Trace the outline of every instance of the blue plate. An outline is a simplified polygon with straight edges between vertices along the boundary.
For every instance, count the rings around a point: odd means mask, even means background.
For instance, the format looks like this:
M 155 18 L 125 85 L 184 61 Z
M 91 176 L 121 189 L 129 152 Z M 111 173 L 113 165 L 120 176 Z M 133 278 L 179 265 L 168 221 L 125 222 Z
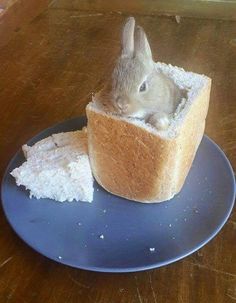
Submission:
M 183 258 L 199 249 L 214 237 L 224 225 L 232 210 L 235 197 L 235 181 L 233 172 L 229 162 L 224 154 L 216 144 L 205 136 L 202 141 L 191 169 L 181 193 L 171 200 L 160 204 L 143 204 L 125 200 L 106 192 L 95 181 L 94 203 L 74 202 L 59 203 L 48 199 L 30 199 L 26 190 L 22 187 L 16 187 L 15 180 L 9 173 L 25 160 L 21 151 L 16 154 L 7 168 L 2 184 L 2 201 L 5 214 L 10 224 L 18 235 L 31 247 L 45 256 L 58 262 L 82 269 L 105 272 L 128 272 L 139 271 L 163 266 Z M 86 118 L 77 118 L 56 125 L 44 131 L 27 143 L 32 144 L 54 133 L 81 129 L 86 123 Z

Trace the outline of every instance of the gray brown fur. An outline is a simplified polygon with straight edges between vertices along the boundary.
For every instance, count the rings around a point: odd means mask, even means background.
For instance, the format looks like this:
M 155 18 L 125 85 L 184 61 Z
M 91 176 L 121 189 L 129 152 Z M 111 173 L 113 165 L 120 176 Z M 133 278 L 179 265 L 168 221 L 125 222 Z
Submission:
M 145 33 L 143 29 L 139 26 L 135 27 L 135 21 L 133 17 L 127 19 L 124 27 L 122 37 L 122 48 L 121 55 L 118 59 L 112 75 L 110 90 L 109 95 L 114 108 L 120 115 L 141 118 L 149 121 L 158 128 L 168 128 L 170 117 L 174 112 L 181 99 L 181 91 L 174 82 L 156 69 L 155 64 L 152 58 L 152 52 Z M 145 80 L 147 88 L 146 91 L 141 92 L 139 91 L 140 87 Z

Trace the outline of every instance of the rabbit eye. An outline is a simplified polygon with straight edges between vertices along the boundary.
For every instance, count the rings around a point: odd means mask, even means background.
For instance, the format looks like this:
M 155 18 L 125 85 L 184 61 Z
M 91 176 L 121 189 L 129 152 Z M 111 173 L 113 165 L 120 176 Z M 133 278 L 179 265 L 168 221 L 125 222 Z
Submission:
M 139 89 L 139 92 L 143 92 L 146 91 L 147 87 L 147 84 L 145 80 L 141 85 Z

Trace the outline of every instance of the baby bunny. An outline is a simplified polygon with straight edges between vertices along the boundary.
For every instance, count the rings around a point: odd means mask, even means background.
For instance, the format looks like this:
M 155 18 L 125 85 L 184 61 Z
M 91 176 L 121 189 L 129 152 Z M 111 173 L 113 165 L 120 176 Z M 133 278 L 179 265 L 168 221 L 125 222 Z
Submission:
M 127 19 L 124 27 L 122 37 L 122 50 L 121 55 L 118 60 L 112 74 L 111 88 L 110 95 L 112 104 L 116 111 L 123 116 L 140 118 L 145 120 L 154 126 L 159 129 L 166 129 L 169 124 L 169 119 L 174 112 L 181 98 L 181 91 L 172 80 L 156 69 L 155 63 L 152 58 L 152 53 L 144 30 L 139 26 L 135 27 L 135 21 L 133 17 Z

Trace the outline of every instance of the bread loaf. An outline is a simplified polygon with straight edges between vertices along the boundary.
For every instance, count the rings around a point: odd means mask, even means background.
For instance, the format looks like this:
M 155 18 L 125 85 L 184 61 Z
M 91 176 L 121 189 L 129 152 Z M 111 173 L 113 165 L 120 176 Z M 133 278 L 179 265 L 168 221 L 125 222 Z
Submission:
M 92 102 L 87 105 L 86 110 L 88 121 L 88 147 L 91 167 L 94 176 L 98 183 L 108 191 L 114 194 L 134 201 L 150 203 L 151 202 L 161 202 L 170 199 L 181 190 L 192 163 L 201 140 L 204 133 L 205 124 L 208 108 L 211 85 L 211 79 L 203 75 L 185 71 L 181 68 L 175 67 L 161 63 L 157 63 L 156 68 L 174 80 L 179 87 L 187 91 L 186 99 L 182 99 L 175 112 L 169 126 L 166 130 L 157 130 L 149 124 L 137 118 L 126 118 L 109 111 L 101 98 L 102 94 L 96 94 Z

